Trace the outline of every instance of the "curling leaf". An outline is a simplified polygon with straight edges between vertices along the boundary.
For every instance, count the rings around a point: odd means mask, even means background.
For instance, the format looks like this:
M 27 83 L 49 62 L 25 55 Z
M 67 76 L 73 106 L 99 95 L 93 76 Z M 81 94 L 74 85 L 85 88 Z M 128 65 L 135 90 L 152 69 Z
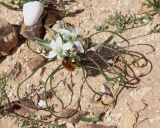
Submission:
M 36 43 L 47 50 L 51 50 L 50 46 L 48 42 L 39 38 L 36 38 L 38 39 L 34 42 Z

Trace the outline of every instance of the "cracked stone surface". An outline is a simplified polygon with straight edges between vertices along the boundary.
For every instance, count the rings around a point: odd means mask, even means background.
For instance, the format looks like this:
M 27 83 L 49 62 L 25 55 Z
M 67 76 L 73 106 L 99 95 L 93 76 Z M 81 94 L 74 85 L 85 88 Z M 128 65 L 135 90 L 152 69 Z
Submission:
M 141 100 L 143 97 L 145 95 L 152 90 L 152 87 L 142 87 L 144 88 L 136 89 L 135 89 L 130 92 L 130 96 L 135 100 Z
M 136 112 L 130 112 L 132 111 L 128 112 L 125 112 L 121 118 L 120 123 L 120 127 L 123 128 L 133 128 L 134 126 L 135 123 L 136 125 L 136 120 L 137 116 L 138 116 Z

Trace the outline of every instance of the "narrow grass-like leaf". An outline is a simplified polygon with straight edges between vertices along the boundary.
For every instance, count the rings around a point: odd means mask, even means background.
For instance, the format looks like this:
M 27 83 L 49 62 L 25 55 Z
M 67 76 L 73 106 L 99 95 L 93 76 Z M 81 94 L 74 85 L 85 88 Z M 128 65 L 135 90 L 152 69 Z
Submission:
M 47 50 L 51 50 L 51 48 L 48 42 L 39 38 L 36 38 L 38 39 L 34 42 L 36 43 L 40 46 Z

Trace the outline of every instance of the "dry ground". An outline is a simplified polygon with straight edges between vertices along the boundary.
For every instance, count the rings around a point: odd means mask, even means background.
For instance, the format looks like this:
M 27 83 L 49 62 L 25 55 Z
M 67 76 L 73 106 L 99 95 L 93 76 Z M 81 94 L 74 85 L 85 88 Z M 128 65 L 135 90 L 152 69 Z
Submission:
M 98 122 L 105 125 L 115 124 L 119 126 L 119 128 L 133 128 L 137 122 L 141 122 L 135 126 L 138 128 L 160 128 L 160 79 L 159 75 L 160 71 L 160 34 L 153 34 L 131 40 L 130 39 L 131 44 L 148 44 L 152 45 L 155 49 L 155 51 L 145 56 L 151 61 L 153 65 L 153 69 L 151 73 L 141 79 L 141 81 L 135 89 L 124 89 L 118 98 L 117 104 L 115 108 L 110 108 L 103 106 L 100 104 L 97 105 L 92 103 L 90 99 L 90 93 L 87 88 L 84 88 L 83 97 L 84 97 L 81 103 L 82 110 L 87 110 L 94 113 L 97 111 L 106 112 L 106 114 L 103 122 Z M 116 10 L 122 11 L 124 13 L 130 11 L 138 14 L 144 11 L 142 6 L 139 0 L 78 0 L 70 5 L 72 10 L 83 9 L 85 10 L 73 17 L 66 17 L 65 20 L 70 23 L 73 24 L 80 29 L 83 35 L 89 34 L 93 29 L 94 24 L 102 24 L 109 14 L 111 14 Z M 11 55 L 6 57 L 6 59 L 0 63 L 0 72 L 6 71 L 9 72 L 14 66 L 16 62 L 21 62 L 23 70 L 20 76 L 15 80 L 9 82 L 10 91 L 12 94 L 12 99 L 16 99 L 16 88 L 18 83 L 27 76 L 30 72 L 27 70 L 26 63 L 29 59 L 35 55 L 35 54 L 28 50 L 24 43 Z M 0 18 L 3 18 L 13 24 L 17 24 L 21 23 L 22 19 L 22 14 L 17 12 L 11 11 L 3 7 L 0 7 Z M 146 26 L 138 29 L 131 30 L 123 34 L 127 39 L 134 37 L 145 34 L 149 30 L 150 26 Z M 78 98 L 79 92 L 78 87 L 81 83 L 80 78 L 82 74 L 80 71 L 76 70 L 74 74 L 74 81 L 76 84 L 74 88 L 75 92 L 73 102 L 71 106 L 73 106 Z M 45 80 L 50 71 L 48 68 L 42 76 L 39 76 L 40 72 L 37 72 L 32 79 L 29 80 L 24 88 L 25 88 L 26 90 L 30 88 L 28 87 L 31 83 L 38 84 L 39 80 Z M 13 119 L 6 117 L 0 120 L 0 128 L 16 128 L 16 126 Z M 144 45 L 140 46 L 134 47 L 134 49 L 143 53 L 148 53 L 151 49 Z M 67 96 L 70 92 L 64 88 L 64 90 L 61 90 L 61 94 L 67 93 L 61 98 L 65 101 L 68 102 Z M 100 86 L 101 79 L 97 77 L 92 81 L 95 86 Z M 62 71 L 60 78 L 64 77 L 66 75 L 66 71 Z M 57 64 L 50 64 L 46 67 L 55 67 Z M 155 21 L 159 22 L 160 18 L 158 16 Z M 147 71 L 147 68 L 143 68 L 143 72 Z M 136 72 L 140 72 L 138 69 Z

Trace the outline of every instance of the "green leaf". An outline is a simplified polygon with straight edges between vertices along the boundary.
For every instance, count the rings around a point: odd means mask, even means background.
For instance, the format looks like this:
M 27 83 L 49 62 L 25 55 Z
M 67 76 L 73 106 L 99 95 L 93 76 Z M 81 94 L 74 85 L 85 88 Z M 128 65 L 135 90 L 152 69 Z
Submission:
M 36 38 L 38 39 L 34 42 L 36 43 L 40 46 L 47 50 L 51 50 L 51 48 L 48 42 L 39 38 Z
M 16 4 L 11 4 L 13 3 L 8 4 L 2 1 L 1 0 L 0 5 L 1 5 L 11 10 L 15 10 L 20 11 L 21 10 L 20 7 Z

